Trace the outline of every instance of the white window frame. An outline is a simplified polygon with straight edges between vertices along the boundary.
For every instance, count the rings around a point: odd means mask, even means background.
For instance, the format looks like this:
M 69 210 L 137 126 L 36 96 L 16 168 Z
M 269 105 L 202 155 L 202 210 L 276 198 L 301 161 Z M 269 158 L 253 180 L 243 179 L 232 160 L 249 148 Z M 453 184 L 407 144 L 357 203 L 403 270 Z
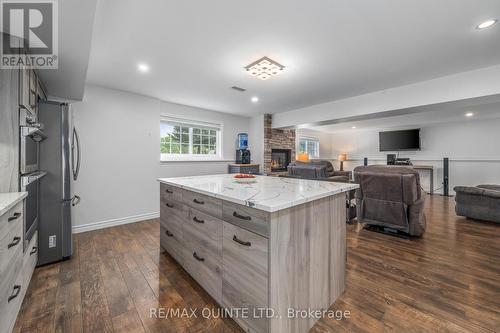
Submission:
M 222 160 L 222 146 L 223 124 L 204 122 L 196 120 L 175 117 L 168 115 L 161 115 L 159 124 L 161 129 L 161 123 L 164 122 L 181 125 L 190 126 L 189 131 L 189 154 L 169 154 L 161 153 L 161 147 L 160 150 L 160 162 L 189 161 L 218 161 Z M 192 127 L 196 127 L 205 128 L 217 131 L 216 142 L 216 154 L 192 154 L 193 144 L 193 134 Z M 160 146 L 161 144 L 161 132 L 160 134 Z
M 320 158 L 320 140 L 318 137 L 308 136 L 299 136 L 297 142 L 296 152 L 297 151 L 299 153 L 303 152 L 300 149 L 300 142 L 301 140 L 305 140 L 309 142 L 315 142 L 317 154 L 316 155 L 312 155 L 307 151 L 304 151 L 307 152 L 309 154 L 309 158 L 311 159 L 315 159 Z M 306 150 L 307 150 L 307 142 L 306 144 Z

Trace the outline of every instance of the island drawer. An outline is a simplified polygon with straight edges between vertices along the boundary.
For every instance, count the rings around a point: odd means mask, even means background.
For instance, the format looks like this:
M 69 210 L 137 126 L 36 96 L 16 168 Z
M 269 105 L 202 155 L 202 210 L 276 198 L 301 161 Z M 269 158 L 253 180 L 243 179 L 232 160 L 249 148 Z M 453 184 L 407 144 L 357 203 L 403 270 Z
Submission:
M 221 303 L 222 297 L 222 258 L 220 252 L 218 253 L 211 247 L 204 246 L 189 236 L 184 239 L 184 267 L 195 280 L 219 303 Z
M 162 198 L 160 202 L 162 207 L 166 208 L 172 213 L 181 212 L 181 214 L 184 210 L 184 205 L 182 202 L 182 200 L 177 200 L 170 198 Z
M 265 237 L 268 237 L 269 233 L 269 229 L 270 213 L 253 208 L 229 202 L 225 201 L 223 203 L 223 220 L 231 223 Z
M 23 223 L 17 223 L 17 222 L 11 226 L 9 231 L 0 241 L 0 276 L 3 276 L 6 271 L 12 266 L 14 261 L 22 257 L 23 247 Z
M 171 231 L 161 226 L 160 229 L 160 243 L 161 247 L 167 251 L 178 263 L 183 264 L 183 260 L 182 241 L 181 234 L 175 234 Z
M 210 215 L 218 218 L 222 218 L 222 201 L 219 199 L 205 195 L 190 191 L 185 190 L 183 193 L 183 202 L 191 207 Z
M 0 217 L 0 240 L 4 238 L 14 227 L 23 224 L 23 201 L 21 201 L 8 211 L 1 216 Z
M 181 202 L 182 200 L 182 192 L 183 190 L 181 188 L 166 184 L 162 183 L 160 184 L 161 198 L 173 200 Z
M 170 201 L 161 202 L 160 211 L 160 224 L 166 228 L 176 229 L 180 231 L 182 227 L 182 224 L 186 222 L 188 213 L 188 208 L 180 202 L 170 200 Z
M 230 308 L 249 308 L 251 316 L 255 308 L 264 308 L 268 306 L 268 239 L 229 223 L 223 222 L 223 306 Z M 268 320 L 259 318 L 253 318 L 245 319 L 239 318 L 238 322 L 256 332 L 268 332 Z
M 190 235 L 198 240 L 207 243 L 217 245 L 222 251 L 222 220 L 219 219 L 207 214 L 193 208 L 189 208 L 187 221 L 183 224 L 184 230 L 188 231 Z
M 205 252 L 212 257 L 221 258 L 222 256 L 222 224 L 220 224 L 220 234 L 216 235 L 217 230 L 213 230 L 214 234 L 211 238 L 206 232 L 204 233 L 197 228 L 191 222 L 184 224 L 183 229 L 183 240 L 185 246 L 192 245 L 204 249 Z

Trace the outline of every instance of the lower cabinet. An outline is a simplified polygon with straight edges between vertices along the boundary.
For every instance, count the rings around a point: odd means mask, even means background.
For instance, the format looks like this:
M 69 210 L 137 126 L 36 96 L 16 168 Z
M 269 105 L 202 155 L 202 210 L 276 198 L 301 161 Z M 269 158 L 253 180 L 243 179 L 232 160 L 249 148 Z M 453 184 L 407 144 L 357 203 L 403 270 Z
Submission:
M 268 319 L 265 318 L 265 309 L 268 305 L 268 239 L 229 223 L 223 222 L 223 296 L 222 305 L 228 308 L 241 308 L 248 309 L 248 313 L 249 319 L 241 318 L 233 318 L 248 332 L 268 332 Z
M 222 294 L 222 267 L 222 261 L 220 255 L 213 251 L 209 248 L 205 247 L 194 239 L 189 239 L 190 234 L 185 234 L 184 247 L 184 267 L 186 270 L 203 288 L 209 294 L 219 303 L 221 302 Z
M 235 309 L 233 318 L 246 332 L 268 332 L 269 323 L 267 319 L 263 318 L 268 303 L 268 239 L 258 234 L 228 222 L 221 220 L 224 202 L 209 201 L 198 194 L 182 190 L 182 200 L 184 205 L 180 206 L 179 202 L 166 196 L 161 196 L 160 223 L 161 227 L 160 244 L 201 286 L 208 293 L 220 304 L 229 310 Z M 240 309 L 247 309 L 248 317 L 238 316 Z M 167 187 L 161 187 L 162 193 L 166 191 Z
M 35 233 L 23 256 L 22 252 L 12 260 L 12 265 L 6 273 L 6 278 L 2 280 L 0 294 L 0 324 L 0 333 L 7 333 L 11 332 L 14 325 L 24 297 L 30 282 L 37 260 L 37 234 Z
M 177 238 L 181 235 L 175 235 L 172 231 L 162 226 L 160 228 L 160 243 L 161 247 L 167 251 L 178 263 L 183 264 L 183 248 L 181 244 L 181 240 Z

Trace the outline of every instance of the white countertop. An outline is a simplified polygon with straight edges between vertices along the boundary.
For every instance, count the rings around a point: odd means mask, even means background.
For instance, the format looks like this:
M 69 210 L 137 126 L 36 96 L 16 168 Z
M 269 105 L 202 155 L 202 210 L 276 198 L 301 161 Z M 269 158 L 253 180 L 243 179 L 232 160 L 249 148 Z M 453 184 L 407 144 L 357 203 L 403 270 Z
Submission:
M 257 176 L 257 182 L 249 184 L 242 184 L 234 182 L 234 174 L 220 174 L 216 175 L 169 178 L 159 178 L 158 181 L 167 184 L 239 204 L 251 207 L 268 212 L 273 212 L 305 203 L 358 188 L 358 184 L 340 183 L 281 177 L 261 176 Z
M 13 207 L 19 202 L 25 198 L 28 194 L 27 192 L 11 192 L 7 193 L 0 193 L 0 216 L 4 215 L 7 211 Z

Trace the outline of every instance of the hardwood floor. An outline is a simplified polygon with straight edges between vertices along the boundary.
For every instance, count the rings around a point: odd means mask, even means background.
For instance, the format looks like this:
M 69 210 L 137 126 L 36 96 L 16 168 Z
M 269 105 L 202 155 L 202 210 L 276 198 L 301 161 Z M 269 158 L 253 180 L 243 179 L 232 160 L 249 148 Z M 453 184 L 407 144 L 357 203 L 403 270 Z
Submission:
M 330 309 L 350 311 L 350 318 L 339 320 L 323 318 L 312 328 L 311 332 L 500 332 L 500 225 L 466 220 L 455 215 L 453 199 L 433 195 L 426 203 L 428 230 L 421 239 L 407 240 L 363 230 L 358 224 L 347 225 L 347 243 L 348 249 L 346 291 Z M 13 332 L 240 332 L 235 323 L 228 319 L 178 318 L 159 319 L 150 318 L 150 308 L 197 308 L 199 316 L 203 307 L 216 309 L 217 305 L 171 257 L 159 249 L 159 221 L 152 220 L 75 235 L 75 255 L 70 260 L 36 269 Z

